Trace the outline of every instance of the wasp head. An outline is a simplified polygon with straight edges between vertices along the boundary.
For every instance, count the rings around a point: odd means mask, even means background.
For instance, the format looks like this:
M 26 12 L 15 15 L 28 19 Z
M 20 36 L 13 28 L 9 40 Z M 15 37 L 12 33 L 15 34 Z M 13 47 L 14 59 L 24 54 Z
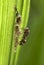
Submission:
M 21 17 L 22 16 L 18 15 L 16 21 L 17 24 L 20 24 L 21 22 Z

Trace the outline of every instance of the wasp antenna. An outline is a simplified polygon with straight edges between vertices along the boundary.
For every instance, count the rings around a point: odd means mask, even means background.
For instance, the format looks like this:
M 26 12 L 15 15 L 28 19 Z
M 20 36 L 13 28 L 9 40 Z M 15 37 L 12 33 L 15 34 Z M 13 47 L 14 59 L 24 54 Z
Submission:
M 15 6 L 16 17 L 17 17 L 19 13 L 18 12 L 17 8 Z

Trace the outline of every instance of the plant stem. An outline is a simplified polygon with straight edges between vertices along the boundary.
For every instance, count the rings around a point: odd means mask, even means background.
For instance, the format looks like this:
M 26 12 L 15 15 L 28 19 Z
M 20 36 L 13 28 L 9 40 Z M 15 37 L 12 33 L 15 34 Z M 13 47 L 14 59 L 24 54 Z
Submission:
M 25 28 L 26 27 L 28 22 L 28 18 L 30 7 L 30 0 L 26 1 L 28 0 L 24 0 L 23 8 L 22 15 L 22 19 L 21 28 Z M 19 46 L 18 45 L 17 52 L 15 60 L 15 64 L 13 65 L 17 65 L 18 58 L 21 47 Z

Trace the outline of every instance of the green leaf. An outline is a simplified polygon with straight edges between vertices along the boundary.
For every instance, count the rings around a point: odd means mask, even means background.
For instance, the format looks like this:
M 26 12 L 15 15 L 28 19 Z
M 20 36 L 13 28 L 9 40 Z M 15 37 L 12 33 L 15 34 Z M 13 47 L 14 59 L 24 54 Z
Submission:
M 13 21 L 13 17 L 14 7 L 13 9 L 14 4 L 14 0 L 13 1 L 11 0 L 3 0 L 1 6 L 3 3 L 2 10 L 1 23 L 1 29 L 0 33 L 1 37 L 0 42 L 0 65 L 8 65 L 10 53 L 11 44 L 12 32 Z

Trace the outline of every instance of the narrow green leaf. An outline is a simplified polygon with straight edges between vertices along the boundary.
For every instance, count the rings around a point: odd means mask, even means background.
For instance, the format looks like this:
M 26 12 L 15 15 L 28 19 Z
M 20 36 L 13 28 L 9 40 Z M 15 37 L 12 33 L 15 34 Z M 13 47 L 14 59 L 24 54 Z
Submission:
M 13 21 L 13 17 L 14 7 L 13 9 L 14 4 L 14 0 L 13 1 L 11 0 L 3 0 L 3 6 L 2 19 L 1 23 L 2 23 L 0 35 L 1 34 L 0 49 L 0 65 L 8 65 L 9 59 L 11 55 L 10 52 L 11 44 L 12 32 Z

